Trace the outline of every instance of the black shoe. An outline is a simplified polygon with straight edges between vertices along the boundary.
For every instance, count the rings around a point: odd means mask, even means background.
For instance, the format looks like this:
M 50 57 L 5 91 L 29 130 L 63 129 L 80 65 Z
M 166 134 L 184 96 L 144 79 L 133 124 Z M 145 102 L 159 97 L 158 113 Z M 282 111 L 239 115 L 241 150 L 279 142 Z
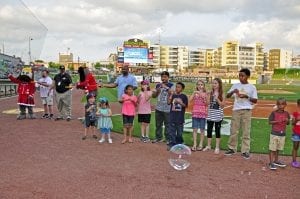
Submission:
M 146 137 L 142 136 L 140 137 L 140 141 L 144 142 L 145 138 Z
M 146 143 L 150 141 L 149 137 L 144 137 L 144 138 L 143 142 Z
M 45 114 L 40 118 L 44 119 L 49 118 L 49 115 L 47 114 Z
M 152 140 L 152 143 L 159 143 L 163 142 L 163 139 L 156 139 Z
M 234 153 L 235 155 L 235 151 L 232 149 L 228 149 L 224 154 L 224 155 L 229 156 L 233 155 Z
M 54 115 L 52 114 L 51 113 L 49 117 L 47 118 L 52 119 L 53 119 Z
M 95 139 L 97 139 L 97 136 L 95 135 L 91 136 Z
M 63 118 L 62 117 L 59 117 L 55 118 L 55 121 L 63 120 Z
M 68 116 L 66 120 L 67 121 L 69 122 L 71 119 L 72 118 Z
M 245 152 L 240 155 L 245 159 L 250 159 L 250 154 L 247 152 Z
M 83 135 L 82 140 L 86 140 L 86 136 L 84 136 Z

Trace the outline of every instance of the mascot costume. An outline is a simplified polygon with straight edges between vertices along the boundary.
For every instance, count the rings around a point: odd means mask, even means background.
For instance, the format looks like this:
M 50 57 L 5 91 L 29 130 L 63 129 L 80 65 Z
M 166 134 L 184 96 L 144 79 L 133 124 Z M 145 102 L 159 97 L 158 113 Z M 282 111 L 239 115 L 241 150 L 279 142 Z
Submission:
M 25 119 L 26 117 L 26 107 L 28 110 L 29 117 L 30 119 L 34 119 L 36 118 L 33 112 L 33 106 L 35 106 L 34 101 L 35 86 L 34 77 L 34 72 L 32 69 L 32 78 L 29 77 L 29 75 L 21 74 L 16 78 L 11 74 L 8 74 L 8 78 L 14 83 L 18 84 L 17 92 L 18 94 L 18 102 L 20 113 L 17 118 L 19 120 Z
M 91 72 L 90 72 L 88 68 L 80 67 L 78 69 L 79 79 L 80 77 L 80 82 L 77 83 L 76 87 L 77 89 L 81 89 L 85 91 L 86 95 L 86 96 L 90 94 L 94 96 L 96 99 L 97 94 L 97 90 L 98 86 L 96 81 L 94 77 Z

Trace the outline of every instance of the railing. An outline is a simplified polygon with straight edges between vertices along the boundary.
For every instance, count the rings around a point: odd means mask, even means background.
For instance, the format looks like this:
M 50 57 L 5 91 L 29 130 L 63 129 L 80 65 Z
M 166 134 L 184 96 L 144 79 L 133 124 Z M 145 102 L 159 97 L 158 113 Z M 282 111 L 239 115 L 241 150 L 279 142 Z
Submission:
M 3 97 L 5 97 L 17 95 L 17 85 L 15 84 L 0 84 L 0 98 Z

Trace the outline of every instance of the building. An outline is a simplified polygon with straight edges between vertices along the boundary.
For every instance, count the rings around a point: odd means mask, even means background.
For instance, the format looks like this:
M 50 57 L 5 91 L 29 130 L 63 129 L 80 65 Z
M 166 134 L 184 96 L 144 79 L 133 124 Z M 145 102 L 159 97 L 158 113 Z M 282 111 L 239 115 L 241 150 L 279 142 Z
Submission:
M 300 55 L 298 55 L 292 58 L 292 67 L 295 68 L 300 68 Z
M 289 68 L 291 67 L 292 57 L 292 51 L 290 51 L 282 49 L 270 49 L 269 52 L 269 70 L 273 70 L 279 68 Z
M 74 62 L 73 59 L 73 53 L 59 53 L 59 64 L 66 66 L 64 67 L 69 67 L 70 64 Z M 79 63 L 80 62 L 79 57 L 77 63 Z
M 237 41 L 227 41 L 222 44 L 222 67 L 227 69 L 228 70 L 233 71 L 237 71 L 239 67 L 239 42 Z
M 220 47 L 218 48 L 213 50 L 213 67 L 216 68 L 221 68 L 222 64 L 222 47 Z
M 154 68 L 160 68 L 161 63 L 160 62 L 161 57 L 160 56 L 161 51 L 160 50 L 160 45 L 158 44 L 153 44 L 155 45 L 150 45 L 150 51 L 152 54 L 152 59 L 150 59 L 150 63 L 149 64 Z
M 239 70 L 242 68 L 247 68 L 251 70 L 251 71 L 255 70 L 255 66 L 256 62 L 255 57 L 256 52 L 255 47 L 247 46 L 239 46 L 239 56 L 238 58 L 239 62 L 238 69 Z
M 189 53 L 189 66 L 194 66 L 202 68 L 205 67 L 206 63 L 206 50 L 204 49 L 199 49 L 195 50 L 190 50 Z
M 16 71 L 20 70 L 21 71 L 24 64 L 25 64 L 20 57 L 17 57 L 8 55 L 1 53 L 0 54 L 0 79 L 7 78 L 5 74 L 8 70 L 12 71 Z
M 264 58 L 263 43 L 256 43 L 255 46 L 255 70 L 258 71 L 262 71 L 264 67 Z
M 161 68 L 163 68 L 167 69 L 172 68 L 179 71 L 185 70 L 188 66 L 189 54 L 188 47 L 184 46 L 171 46 L 161 45 L 160 48 L 160 64 Z
M 213 62 L 214 54 L 214 50 L 212 49 L 206 49 L 206 58 L 205 56 L 206 60 L 205 63 L 206 61 L 206 68 L 212 68 L 213 66 L 214 60 Z
M 264 59 L 263 64 L 263 69 L 264 71 L 269 70 L 269 53 L 268 52 L 264 52 L 264 56 L 263 61 Z

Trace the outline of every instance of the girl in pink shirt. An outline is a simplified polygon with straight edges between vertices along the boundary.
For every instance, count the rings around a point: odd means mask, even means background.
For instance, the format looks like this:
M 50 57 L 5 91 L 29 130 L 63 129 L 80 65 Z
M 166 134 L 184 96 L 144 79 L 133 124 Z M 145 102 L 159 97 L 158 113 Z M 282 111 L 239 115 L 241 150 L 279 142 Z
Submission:
M 130 143 L 134 142 L 133 141 L 132 136 L 133 126 L 133 122 L 135 114 L 135 110 L 137 103 L 137 98 L 138 97 L 134 96 L 133 89 L 134 89 L 132 85 L 127 85 L 125 88 L 125 95 L 124 93 L 119 101 L 121 104 L 122 102 L 122 107 L 123 123 L 123 127 L 124 139 L 122 140 L 122 144 L 126 143 L 128 141 Z M 127 134 L 129 136 L 127 141 Z
M 191 101 L 193 105 L 192 108 L 192 121 L 193 135 L 193 139 L 194 145 L 193 143 L 192 151 L 197 151 L 195 150 L 201 151 L 203 148 L 204 135 L 206 122 L 207 112 L 207 106 L 209 102 L 209 98 L 205 88 L 205 84 L 203 80 L 199 80 L 196 85 L 196 89 L 190 97 L 190 101 Z M 197 137 L 198 129 L 200 129 L 200 141 L 198 147 L 197 146 Z
M 138 121 L 141 125 L 141 141 L 145 142 L 145 143 L 150 141 L 149 136 L 149 126 L 151 118 L 151 107 L 150 100 L 152 96 L 152 91 L 150 91 L 149 81 L 145 80 L 144 79 L 141 83 L 141 91 L 138 96 Z

